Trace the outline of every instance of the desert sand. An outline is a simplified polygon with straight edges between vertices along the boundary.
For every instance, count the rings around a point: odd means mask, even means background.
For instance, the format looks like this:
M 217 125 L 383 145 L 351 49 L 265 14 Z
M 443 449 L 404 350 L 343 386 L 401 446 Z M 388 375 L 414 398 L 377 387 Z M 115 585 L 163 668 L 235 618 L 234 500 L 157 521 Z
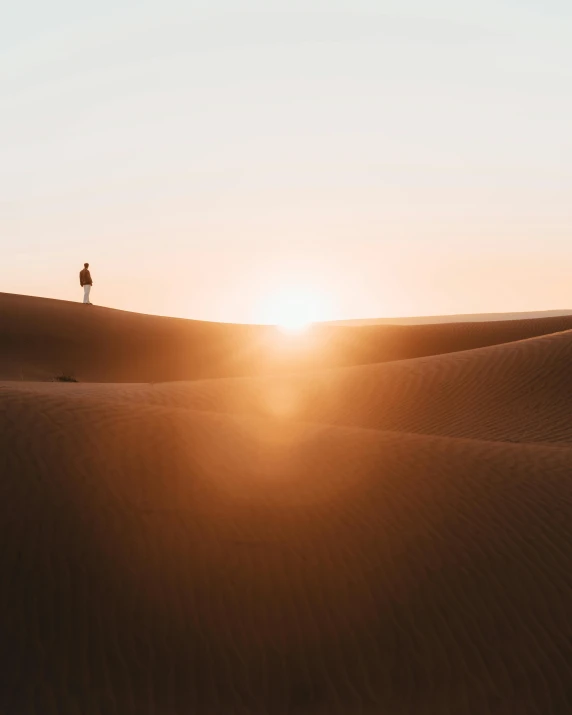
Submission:
M 302 335 L 286 335 L 267 327 L 222 325 L 140 315 L 64 302 L 0 294 L 0 638 L 2 715 L 349 714 L 474 714 L 563 715 L 572 709 L 572 317 L 434 325 L 344 327 L 320 326 Z M 73 374 L 78 383 L 51 382 L 56 375 Z

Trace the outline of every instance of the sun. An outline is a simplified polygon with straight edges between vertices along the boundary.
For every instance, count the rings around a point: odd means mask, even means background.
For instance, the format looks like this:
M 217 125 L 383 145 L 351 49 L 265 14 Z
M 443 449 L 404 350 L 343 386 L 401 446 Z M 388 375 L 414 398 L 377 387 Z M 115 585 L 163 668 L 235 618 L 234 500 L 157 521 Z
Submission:
M 279 322 L 277 323 L 277 327 L 281 329 L 282 331 L 290 333 L 298 333 L 307 330 L 312 323 L 313 322 L 308 320 L 303 316 L 292 315 L 284 318 Z
M 264 314 L 264 321 L 274 325 L 286 332 L 302 332 L 309 328 L 313 323 L 324 319 L 323 302 L 320 297 L 309 291 L 287 290 L 276 294 L 269 299 L 265 307 Z

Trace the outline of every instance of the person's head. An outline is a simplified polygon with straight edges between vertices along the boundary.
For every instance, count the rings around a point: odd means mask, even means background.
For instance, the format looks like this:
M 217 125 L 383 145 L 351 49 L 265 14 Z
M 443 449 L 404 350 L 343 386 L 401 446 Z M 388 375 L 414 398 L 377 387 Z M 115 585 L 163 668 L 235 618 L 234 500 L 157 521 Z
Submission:
M 86 269 L 89 268 L 89 263 L 84 263 L 84 266 Z

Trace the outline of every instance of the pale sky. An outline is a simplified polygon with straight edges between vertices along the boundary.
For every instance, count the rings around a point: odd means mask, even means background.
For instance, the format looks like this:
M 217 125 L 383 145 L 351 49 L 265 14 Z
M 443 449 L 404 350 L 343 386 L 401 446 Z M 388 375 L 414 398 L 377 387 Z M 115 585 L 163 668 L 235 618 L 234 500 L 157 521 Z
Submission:
M 89 260 L 94 278 L 94 303 L 147 313 L 239 322 L 274 322 L 290 301 L 308 307 L 310 319 L 323 319 L 572 308 L 572 4 L 567 0 L 283 0 L 131 1 L 21 0 L 6 5 L 0 26 L 0 291 L 81 300 L 78 271 Z

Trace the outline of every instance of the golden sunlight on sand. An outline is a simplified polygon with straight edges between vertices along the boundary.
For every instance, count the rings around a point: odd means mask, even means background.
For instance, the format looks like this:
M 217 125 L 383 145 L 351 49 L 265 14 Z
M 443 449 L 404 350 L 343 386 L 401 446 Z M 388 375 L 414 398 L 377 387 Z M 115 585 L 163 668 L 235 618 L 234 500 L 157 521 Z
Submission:
M 572 316 L 427 325 L 315 326 L 297 337 L 273 327 L 187 321 L 0 292 L 0 660 L 3 665 L 0 713 L 13 715 L 230 715 L 237 712 L 252 715 L 561 715 L 572 713 L 572 419 Z M 277 311 L 274 319 L 286 320 L 301 313 Z

